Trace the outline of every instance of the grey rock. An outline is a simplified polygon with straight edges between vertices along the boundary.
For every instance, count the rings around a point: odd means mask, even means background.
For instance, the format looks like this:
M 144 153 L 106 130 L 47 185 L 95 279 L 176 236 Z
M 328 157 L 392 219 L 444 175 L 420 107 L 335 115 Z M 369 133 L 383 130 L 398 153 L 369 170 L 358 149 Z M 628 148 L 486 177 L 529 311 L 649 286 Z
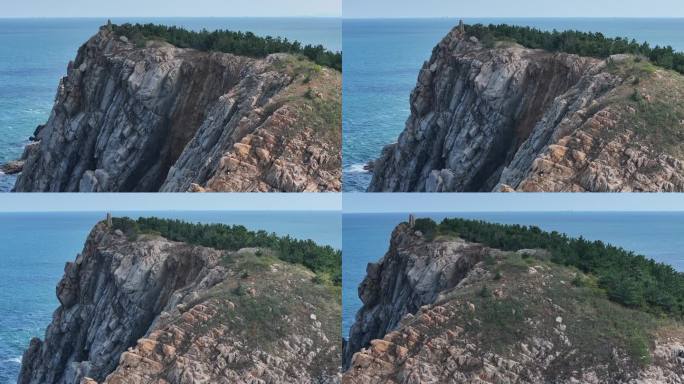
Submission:
M 457 286 L 462 278 L 487 254 L 489 248 L 459 240 L 444 242 L 428 242 L 419 231 L 415 231 L 406 223 L 401 223 L 392 233 L 389 250 L 379 262 L 368 265 L 366 277 L 358 288 L 359 296 L 363 304 L 350 331 L 349 338 L 345 346 L 343 368 L 348 368 L 354 353 L 368 346 L 373 339 L 381 339 L 390 331 L 396 328 L 404 316 L 415 313 L 423 306 L 434 302 L 441 292 Z
M 58 285 L 57 292 L 61 305 L 54 313 L 52 322 L 47 329 L 44 342 L 34 338 L 22 359 L 22 367 L 18 383 L 23 384 L 45 383 L 66 384 L 78 383 L 82 378 L 87 377 L 100 381 L 117 366 L 121 354 L 152 328 L 158 314 L 165 310 L 170 311 L 209 274 L 220 266 L 218 262 L 221 256 L 219 251 L 170 242 L 162 238 L 156 238 L 132 244 L 125 238 L 108 231 L 104 223 L 100 223 L 90 234 L 82 254 L 75 263 L 67 263 L 64 276 Z

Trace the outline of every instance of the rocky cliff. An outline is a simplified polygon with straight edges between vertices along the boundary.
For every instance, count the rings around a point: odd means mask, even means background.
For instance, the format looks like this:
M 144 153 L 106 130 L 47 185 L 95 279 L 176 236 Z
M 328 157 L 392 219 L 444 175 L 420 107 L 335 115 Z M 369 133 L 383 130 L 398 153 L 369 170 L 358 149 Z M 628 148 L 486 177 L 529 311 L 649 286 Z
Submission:
M 615 55 L 605 60 L 525 48 L 510 42 L 499 42 L 487 46 L 456 27 L 434 49 L 431 57 L 422 68 L 410 100 L 411 114 L 397 142 L 386 147 L 373 165 L 373 177 L 368 191 L 408 191 L 445 192 L 468 191 L 684 191 L 684 171 L 681 133 L 684 128 L 684 78 L 678 73 L 655 67 L 643 59 L 625 55 Z
M 52 112 L 46 124 L 38 129 L 31 144 L 25 149 L 23 170 L 15 185 L 15 191 L 287 191 L 336 191 L 340 190 L 341 138 L 341 74 L 337 71 L 319 66 L 303 58 L 286 54 L 273 54 L 261 60 L 222 53 L 178 48 L 164 42 L 151 40 L 142 47 L 114 33 L 110 27 L 102 27 L 99 32 L 80 48 L 75 61 L 69 64 L 67 76 L 61 80 Z
M 552 263 L 544 250 L 523 250 L 507 252 L 468 242 L 453 236 L 440 236 L 430 239 L 404 222 L 394 230 L 389 251 L 379 262 L 368 266 L 368 274 L 358 290 L 363 306 L 358 313 L 346 346 L 344 383 L 613 383 L 682 383 L 684 376 L 684 326 L 675 320 L 667 320 L 615 304 L 593 285 L 577 283 L 591 278 L 572 269 Z
M 92 231 L 81 254 L 65 266 L 65 273 L 57 288 L 60 306 L 55 312 L 43 340 L 33 339 L 24 355 L 19 384 L 40 383 L 140 383 L 339 383 L 340 345 L 340 306 L 338 297 L 330 292 L 330 288 L 312 282 L 313 274 L 305 269 L 268 256 L 268 250 L 244 249 L 234 252 L 226 252 L 170 241 L 155 235 L 144 235 L 133 239 L 101 222 Z

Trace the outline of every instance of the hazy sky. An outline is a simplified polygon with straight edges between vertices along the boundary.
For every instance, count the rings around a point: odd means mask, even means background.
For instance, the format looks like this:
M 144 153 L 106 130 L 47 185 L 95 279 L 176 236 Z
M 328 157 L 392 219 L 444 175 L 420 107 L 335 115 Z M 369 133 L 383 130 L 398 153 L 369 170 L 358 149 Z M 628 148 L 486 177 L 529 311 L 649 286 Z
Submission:
M 341 206 L 341 199 L 340 194 L 325 193 L 281 193 L 235 193 L 227 194 L 207 193 L 203 194 L 187 193 L 152 193 L 78 194 L 68 193 L 10 194 L 6 193 L 0 196 L 0 212 L 97 211 L 165 211 L 169 210 L 186 211 L 236 210 L 240 211 L 265 210 L 311 211 L 316 210 L 339 210 Z
M 354 18 L 429 17 L 684 17 L 684 0 L 578 0 L 561 2 L 545 0 L 522 0 L 518 1 L 506 0 L 343 0 L 342 6 L 343 12 L 343 17 Z
M 684 194 L 672 193 L 619 193 L 607 194 L 585 193 L 487 193 L 471 194 L 467 193 L 449 194 L 428 194 L 396 193 L 390 194 L 350 193 L 343 196 L 343 213 L 376 212 L 467 212 L 538 211 L 684 211 Z
M 3 0 L 0 9 L 0 17 L 227 17 L 256 16 L 267 17 L 314 16 L 339 17 L 341 12 L 341 0 L 186 0 L 127 0 L 105 1 L 83 0 L 21 0 L 17 1 Z

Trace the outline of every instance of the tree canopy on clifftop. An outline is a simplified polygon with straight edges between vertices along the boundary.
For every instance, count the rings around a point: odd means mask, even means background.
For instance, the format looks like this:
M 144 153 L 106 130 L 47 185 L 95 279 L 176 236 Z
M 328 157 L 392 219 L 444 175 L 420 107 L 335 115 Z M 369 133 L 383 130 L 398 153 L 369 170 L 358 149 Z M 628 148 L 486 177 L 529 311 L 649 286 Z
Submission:
M 572 238 L 556 231 L 546 232 L 535 226 L 508 225 L 456 218 L 452 219 L 445 219 L 439 224 L 428 218 L 415 220 L 415 228 L 423 233 L 426 238 L 432 239 L 440 235 L 455 235 L 467 241 L 481 243 L 490 247 L 510 251 L 525 249 L 545 249 L 551 253 L 551 261 L 563 265 L 576 267 L 583 272 L 594 276 L 598 279 L 599 287 L 606 291 L 609 299 L 626 306 L 654 313 L 663 313 L 680 318 L 684 318 L 684 273 L 674 270 L 672 266 L 664 264 L 615 246 L 598 241 L 590 241 L 583 238 Z
M 328 280 L 335 285 L 341 285 L 341 269 L 342 265 L 341 252 L 329 246 L 321 246 L 310 240 L 301 240 L 286 236 L 282 237 L 265 231 L 251 231 L 240 225 L 235 225 L 190 223 L 179 220 L 164 219 L 153 217 L 135 219 L 125 218 L 112 218 L 113 228 L 121 231 L 133 240 L 140 234 L 157 234 L 170 240 L 183 242 L 217 249 L 234 251 L 243 248 L 261 247 L 271 249 L 276 252 L 279 259 L 288 262 L 302 265 L 314 272 L 324 281 Z
M 621 37 L 611 38 L 605 36 L 599 32 L 585 32 L 570 30 L 561 32 L 556 30 L 550 31 L 543 31 L 539 29 L 525 26 L 517 26 L 505 24 L 493 25 L 474 24 L 465 26 L 466 35 L 478 38 L 486 46 L 493 46 L 495 41 L 512 41 L 528 48 L 537 49 L 542 49 L 552 52 L 562 52 L 604 59 L 615 54 L 631 54 L 645 57 L 658 66 L 684 74 L 684 53 L 677 52 L 670 46 L 659 46 L 651 47 L 647 42 L 639 43 L 635 40 Z
M 133 24 L 127 23 L 120 25 L 111 25 L 113 32 L 120 36 L 124 36 L 137 45 L 142 46 L 149 40 L 162 40 L 181 48 L 191 48 L 203 51 L 216 51 L 251 57 L 260 58 L 273 53 L 286 53 L 303 55 L 317 64 L 342 71 L 342 52 L 332 52 L 326 49 L 321 45 L 304 45 L 297 41 L 290 41 L 286 38 L 266 36 L 260 37 L 251 32 L 221 30 L 209 31 L 205 29 L 198 31 L 193 31 L 175 26 L 168 26 L 152 24 Z

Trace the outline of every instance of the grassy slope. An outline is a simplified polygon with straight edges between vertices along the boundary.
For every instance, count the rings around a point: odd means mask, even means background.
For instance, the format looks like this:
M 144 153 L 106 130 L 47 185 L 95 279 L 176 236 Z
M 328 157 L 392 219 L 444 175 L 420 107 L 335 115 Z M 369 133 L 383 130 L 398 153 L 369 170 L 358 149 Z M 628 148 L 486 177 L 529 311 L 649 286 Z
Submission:
M 561 266 L 539 256 L 528 256 L 509 252 L 498 258 L 490 257 L 484 263 L 484 267 L 489 273 L 481 280 L 446 294 L 435 304 L 449 307 L 453 310 L 447 328 L 462 327 L 465 331 L 463 337 L 466 342 L 476 345 L 479 351 L 491 351 L 513 359 L 520 358 L 520 343 L 530 344 L 533 338 L 549 339 L 555 344 L 552 350 L 561 352 L 563 357 L 555 360 L 544 373 L 549 379 L 558 380 L 572 375 L 579 368 L 599 367 L 604 374 L 614 378 L 625 377 L 651 362 L 651 353 L 656 335 L 666 331 L 684 340 L 684 326 L 670 319 L 662 318 L 640 311 L 627 308 L 610 301 L 604 291 L 598 288 L 594 278 L 573 268 Z M 569 344 L 563 344 L 561 334 L 567 338 Z M 444 329 L 434 329 L 436 337 Z M 471 304 L 475 307 L 474 312 L 468 308 Z M 625 364 L 616 362 L 624 358 Z M 562 323 L 564 331 L 559 332 Z M 420 325 L 407 323 L 412 326 Z
M 314 314 L 321 325 L 323 331 L 329 340 L 341 340 L 341 288 L 318 283 L 313 273 L 304 267 L 284 262 L 276 258 L 266 250 L 261 250 L 264 254 L 257 255 L 251 252 L 229 253 L 224 258 L 223 263 L 235 278 L 228 280 L 212 289 L 211 297 L 235 304 L 236 310 L 225 312 L 218 318 L 221 323 L 240 335 L 246 342 L 248 349 L 257 348 L 277 354 L 281 339 L 293 335 L 307 336 L 312 320 L 310 316 Z M 335 372 L 337 368 L 339 356 L 322 352 L 319 357 L 320 365 L 311 367 L 312 371 Z M 331 346 L 317 345 L 324 351 Z
M 449 219 L 438 225 L 429 219 L 417 219 L 416 228 L 422 231 L 428 241 L 449 241 L 458 236 L 496 248 L 490 241 L 511 245 L 499 256 L 488 256 L 483 263 L 488 272 L 483 279 L 442 294 L 441 298 L 436 304 L 450 306 L 454 315 L 449 319 L 451 328 L 460 327 L 468 331 L 468 342 L 476 344 L 481 351 L 492 351 L 515 358 L 520 352 L 516 349 L 518 344 L 535 336 L 557 341 L 559 323 L 555 320 L 560 316 L 569 345 L 556 342 L 555 348 L 560 349 L 564 357 L 554 362 L 546 373 L 553 379 L 568 377 L 579 367 L 600 367 L 610 377 L 623 377 L 651 363 L 656 339 L 662 335 L 678 340 L 684 340 L 684 325 L 676 310 L 668 314 L 657 308 L 647 306 L 630 308 L 617 302 L 592 271 L 583 271 L 571 265 L 559 265 L 559 250 L 536 252 L 513 252 L 509 250 L 522 248 L 519 244 L 535 244 L 547 236 L 543 231 L 527 227 L 494 224 L 460 219 Z M 600 251 L 612 257 L 621 257 L 628 261 L 615 267 L 615 273 L 622 273 L 619 268 L 635 268 L 639 263 L 640 256 L 624 253 L 618 248 L 604 248 L 602 244 L 593 249 L 586 247 L 586 252 L 591 253 L 593 258 L 601 258 Z M 439 333 L 444 330 L 426 327 L 423 331 Z M 632 270 L 630 273 L 644 276 L 649 272 Z M 476 311 L 468 310 L 471 303 L 475 305 Z M 597 270 L 600 275 L 607 270 Z
M 624 79 L 624 83 L 608 95 L 602 102 L 603 106 L 607 106 L 618 112 L 618 122 L 613 132 L 606 132 L 607 135 L 629 131 L 634 132 L 639 142 L 647 144 L 655 150 L 662 151 L 675 157 L 684 158 L 684 76 L 674 71 L 658 67 L 647 61 L 632 57 L 620 63 L 609 63 L 608 70 Z
M 311 129 L 318 134 L 320 138 L 330 143 L 335 148 L 341 148 L 342 91 L 342 78 L 339 72 L 328 69 L 304 59 L 295 56 L 291 56 L 279 61 L 275 65 L 275 69 L 279 71 L 285 71 L 293 76 L 294 80 L 288 91 L 278 97 L 266 108 L 274 110 L 283 105 L 287 104 L 295 108 L 299 117 L 297 124 L 292 128 L 296 131 L 307 128 Z

